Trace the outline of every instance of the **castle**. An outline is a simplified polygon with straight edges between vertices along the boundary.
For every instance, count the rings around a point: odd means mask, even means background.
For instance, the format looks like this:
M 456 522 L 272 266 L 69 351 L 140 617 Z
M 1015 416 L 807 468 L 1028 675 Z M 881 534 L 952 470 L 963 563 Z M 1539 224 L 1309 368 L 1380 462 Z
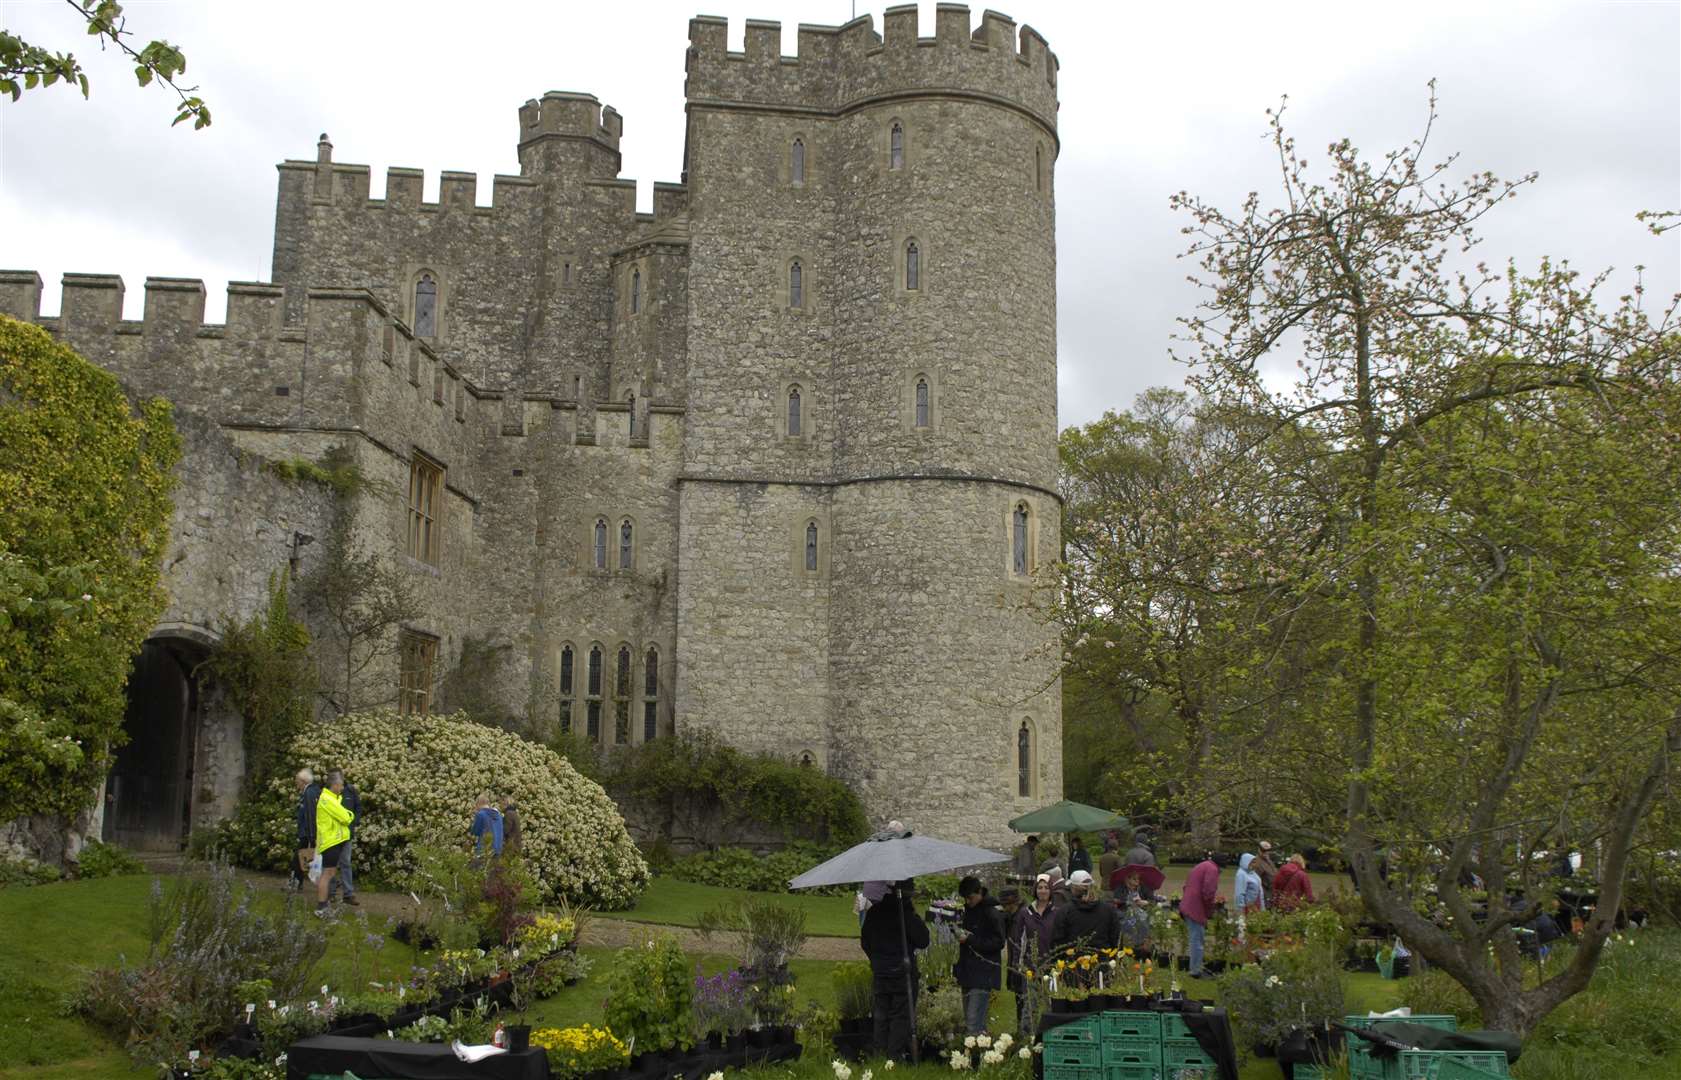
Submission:
M 419 170 L 390 168 L 383 199 L 371 199 L 369 167 L 338 162 L 325 135 L 314 158 L 281 163 L 271 284 L 231 283 L 225 325 L 205 325 L 202 281 L 147 278 L 143 321 L 123 321 L 121 278 L 66 274 L 59 317 L 41 318 L 38 274 L 0 273 L 0 311 L 39 323 L 142 395 L 173 400 L 187 445 L 165 575 L 170 611 L 136 663 L 129 734 L 101 811 L 107 838 L 160 847 L 230 810 L 243 769 L 238 719 L 191 670 L 226 620 L 259 610 L 275 570 L 309 568 L 334 509 L 331 493 L 278 476 L 270 463 L 344 452 L 374 484 L 353 496 L 356 535 L 411 575 L 426 613 L 401 631 L 401 661 L 376 675 L 403 709 L 424 710 L 469 640 L 502 650 L 496 694 L 540 730 L 565 728 L 611 746 L 705 728 L 744 748 L 789 756 L 849 780 L 873 813 L 946 838 L 1003 846 L 1008 818 L 1062 795 L 1057 637 L 1032 610 L 1035 574 L 1058 559 L 1054 202 L 1058 62 L 1037 33 L 989 10 L 972 33 L 968 8 L 942 3 L 926 37 L 911 5 L 835 27 L 800 26 L 797 57 L 781 56 L 778 23 L 748 21 L 743 52 L 728 51 L 723 19 L 690 21 L 683 183 L 655 185 L 652 214 L 636 213 L 634 182 L 618 177 L 622 117 L 587 94 L 549 92 L 518 110 L 519 176 L 496 176 L 484 207 L 473 174 L 443 172 L 436 204 L 423 201 Z

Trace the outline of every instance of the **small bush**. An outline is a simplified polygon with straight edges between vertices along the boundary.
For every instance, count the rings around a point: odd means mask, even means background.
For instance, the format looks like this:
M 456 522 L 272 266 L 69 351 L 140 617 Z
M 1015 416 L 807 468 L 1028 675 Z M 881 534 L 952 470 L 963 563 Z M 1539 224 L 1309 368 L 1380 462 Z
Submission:
M 1227 1007 L 1240 1046 L 1278 1044 L 1291 1030 L 1301 1027 L 1320 1028 L 1329 1023 L 1342 1021 L 1345 1008 L 1341 971 L 1333 951 L 1323 948 L 1301 948 L 1276 952 L 1262 962 L 1231 969 L 1218 978 L 1220 1001 Z
M 121 848 L 96 841 L 89 841 L 83 848 L 76 861 L 78 878 L 87 879 L 140 874 L 145 872 L 145 868 L 138 858 Z
M 63 873 L 56 867 L 50 866 L 31 859 L 14 859 L 0 858 L 0 887 L 12 885 L 26 886 L 44 884 L 59 880 Z
M 1441 969 L 1429 968 L 1400 981 L 1400 1003 L 1411 1008 L 1413 1013 L 1423 1015 L 1454 1015 L 1462 1028 L 1481 1027 L 1480 1011 L 1468 992 L 1451 976 Z
M 673 938 L 661 933 L 641 945 L 627 946 L 616 954 L 608 978 L 604 1014 L 608 1030 L 642 1050 L 658 1050 L 692 1046 L 691 982 L 685 954 Z
M 833 973 L 836 1003 L 835 1011 L 840 1019 L 855 1020 L 870 1016 L 873 1012 L 873 975 L 868 962 L 843 962 L 835 966 Z
M 789 880 L 838 853 L 842 849 L 795 841 L 781 850 L 762 856 L 745 847 L 724 847 L 683 857 L 672 862 L 666 874 L 674 879 L 729 888 L 763 892 L 787 892 Z M 838 894 L 850 893 L 850 886 L 837 889 L 809 890 Z
M 154 882 L 149 905 L 150 948 L 145 962 L 134 966 L 125 959 L 115 968 L 93 971 L 72 1003 L 73 1009 L 123 1039 L 136 1062 L 179 1061 L 188 1051 L 229 1032 L 254 981 L 267 980 L 281 1001 L 301 997 L 326 949 L 325 937 L 288 895 L 274 916 L 257 913 L 253 888 L 238 883 L 231 868 L 220 863 L 204 874 L 177 877 L 166 894 L 161 882 Z

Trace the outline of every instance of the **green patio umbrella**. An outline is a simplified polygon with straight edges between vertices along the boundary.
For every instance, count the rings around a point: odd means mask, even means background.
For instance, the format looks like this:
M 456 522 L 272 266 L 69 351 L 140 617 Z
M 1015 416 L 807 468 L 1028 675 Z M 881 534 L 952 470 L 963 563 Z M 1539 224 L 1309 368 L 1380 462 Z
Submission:
M 1063 800 L 1015 818 L 1008 823 L 1011 829 L 1019 833 L 1060 833 L 1128 829 L 1129 823 L 1125 817 L 1114 812 L 1067 800 Z

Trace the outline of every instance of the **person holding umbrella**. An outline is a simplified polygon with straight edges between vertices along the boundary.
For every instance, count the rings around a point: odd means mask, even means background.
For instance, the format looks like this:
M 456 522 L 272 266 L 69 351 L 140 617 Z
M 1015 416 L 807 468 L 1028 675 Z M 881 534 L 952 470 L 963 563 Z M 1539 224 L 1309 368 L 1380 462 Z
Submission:
M 910 1059 L 916 991 L 920 980 L 915 953 L 930 947 L 930 935 L 926 924 L 914 911 L 914 880 L 900 880 L 865 911 L 860 932 L 860 944 L 871 965 L 875 1048 L 889 1059 Z

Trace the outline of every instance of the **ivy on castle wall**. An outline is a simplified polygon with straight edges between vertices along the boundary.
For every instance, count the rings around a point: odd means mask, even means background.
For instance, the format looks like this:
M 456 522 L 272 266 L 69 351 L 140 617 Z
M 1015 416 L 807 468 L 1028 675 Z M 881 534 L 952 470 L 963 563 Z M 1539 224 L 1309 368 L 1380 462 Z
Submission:
M 159 565 L 170 533 L 172 473 L 182 450 L 167 401 L 151 400 L 133 410 L 116 379 L 34 327 L 0 315 L 0 822 L 27 814 L 73 815 L 90 806 L 122 733 L 129 664 L 166 606 Z

